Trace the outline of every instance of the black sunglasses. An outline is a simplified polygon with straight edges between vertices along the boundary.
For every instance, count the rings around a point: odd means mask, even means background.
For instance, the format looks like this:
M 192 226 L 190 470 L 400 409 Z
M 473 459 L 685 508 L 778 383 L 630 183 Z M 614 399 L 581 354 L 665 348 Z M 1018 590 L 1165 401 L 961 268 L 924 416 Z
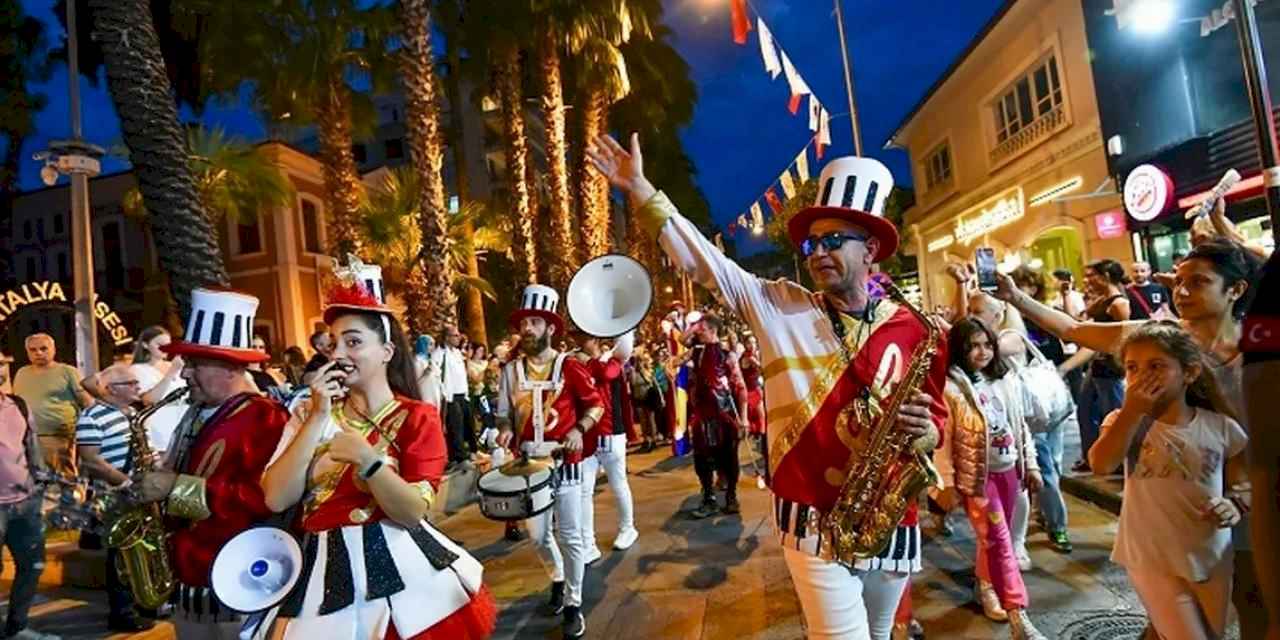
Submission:
M 800 245 L 801 254 L 806 258 L 812 255 L 820 244 L 826 251 L 830 252 L 838 250 L 848 241 L 866 242 L 869 238 L 863 235 L 851 234 L 837 232 L 833 232 L 820 236 L 810 236 L 802 241 Z

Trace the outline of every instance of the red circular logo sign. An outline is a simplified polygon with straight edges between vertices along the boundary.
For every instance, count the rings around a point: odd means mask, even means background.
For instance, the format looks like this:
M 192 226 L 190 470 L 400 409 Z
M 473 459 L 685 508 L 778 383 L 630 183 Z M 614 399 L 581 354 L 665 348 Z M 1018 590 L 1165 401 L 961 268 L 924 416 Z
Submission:
M 1136 220 L 1144 222 L 1154 220 L 1166 211 L 1173 195 L 1173 184 L 1171 178 L 1163 171 L 1154 165 L 1144 164 L 1132 170 L 1125 181 L 1123 192 L 1123 199 L 1126 211 Z

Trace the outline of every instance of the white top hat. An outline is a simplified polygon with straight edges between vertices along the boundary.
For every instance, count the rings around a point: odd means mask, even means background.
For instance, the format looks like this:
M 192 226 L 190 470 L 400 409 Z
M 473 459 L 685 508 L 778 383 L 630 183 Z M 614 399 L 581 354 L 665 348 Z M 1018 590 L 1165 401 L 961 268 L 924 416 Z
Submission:
M 356 275 L 356 277 L 364 286 L 377 300 L 381 304 L 386 304 L 386 296 L 381 267 L 373 264 L 361 264 Z
M 260 302 L 256 297 L 234 291 L 197 288 L 192 291 L 191 311 L 183 340 L 171 342 L 164 351 L 175 354 L 226 359 L 242 362 L 254 362 L 266 360 L 269 356 L 252 348 L 252 342 L 255 314 Z
M 521 297 L 520 307 L 513 312 L 508 323 L 514 328 L 518 328 L 521 321 L 527 317 L 539 317 L 556 327 L 557 334 L 562 334 L 564 330 L 564 322 L 557 312 L 560 296 L 554 288 L 543 285 L 531 284 L 526 286 Z
M 846 220 L 864 228 L 881 243 L 875 261 L 880 261 L 895 253 L 899 240 L 896 227 L 884 218 L 884 205 L 894 186 L 892 174 L 883 163 L 871 158 L 851 156 L 834 159 L 823 168 L 818 181 L 818 192 L 814 206 L 801 211 L 788 221 L 788 235 L 797 248 L 808 237 L 810 226 L 816 220 L 833 218 Z
M 332 324 L 335 318 L 343 311 L 371 311 L 390 315 L 393 311 L 386 305 L 386 293 L 380 266 L 364 263 L 355 255 L 348 255 L 347 265 L 333 267 L 333 272 L 337 282 L 326 291 L 326 305 L 324 311 L 325 324 Z M 387 331 L 389 336 L 390 330 L 388 326 Z

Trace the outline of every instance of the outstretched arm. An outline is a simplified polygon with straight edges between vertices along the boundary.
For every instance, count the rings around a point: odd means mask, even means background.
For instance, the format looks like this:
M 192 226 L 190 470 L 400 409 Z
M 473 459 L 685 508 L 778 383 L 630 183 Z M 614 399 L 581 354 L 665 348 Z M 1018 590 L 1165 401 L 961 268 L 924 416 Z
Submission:
M 1011 304 L 1025 317 L 1059 338 L 1099 352 L 1112 352 L 1120 343 L 1128 327 L 1127 323 L 1100 323 L 1079 321 L 1071 316 L 1039 302 L 1017 288 L 1012 279 L 1006 274 L 997 274 L 998 286 L 995 297 Z

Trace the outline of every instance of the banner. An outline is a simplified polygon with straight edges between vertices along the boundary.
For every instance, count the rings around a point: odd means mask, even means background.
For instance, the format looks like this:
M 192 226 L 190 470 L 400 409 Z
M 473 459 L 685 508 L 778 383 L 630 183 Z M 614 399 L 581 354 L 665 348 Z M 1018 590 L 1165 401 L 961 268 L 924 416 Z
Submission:
M 801 182 L 807 182 L 810 178 L 807 156 L 807 145 L 797 156 L 794 162 L 796 169 L 797 176 Z
M 759 202 L 757 201 L 752 203 L 750 210 L 753 226 L 759 228 L 763 228 L 764 222 L 763 212 Z
M 740 45 L 744 45 L 747 40 L 747 35 L 751 28 L 750 22 L 747 16 L 746 5 L 746 0 L 730 0 L 732 15 L 732 25 L 734 42 Z
M 795 69 L 785 51 L 781 51 L 781 59 L 784 73 L 788 83 L 791 94 L 790 100 L 788 104 L 788 109 L 793 115 L 797 113 L 800 103 L 801 98 L 812 93 L 808 85 Z
M 770 75 L 771 79 L 776 79 L 783 70 L 779 60 L 775 44 L 771 33 L 761 18 L 757 17 L 757 28 L 763 63 L 766 70 Z
M 785 195 L 788 200 L 794 198 L 796 193 L 796 186 L 793 181 L 789 167 L 780 175 L 779 180 Z

